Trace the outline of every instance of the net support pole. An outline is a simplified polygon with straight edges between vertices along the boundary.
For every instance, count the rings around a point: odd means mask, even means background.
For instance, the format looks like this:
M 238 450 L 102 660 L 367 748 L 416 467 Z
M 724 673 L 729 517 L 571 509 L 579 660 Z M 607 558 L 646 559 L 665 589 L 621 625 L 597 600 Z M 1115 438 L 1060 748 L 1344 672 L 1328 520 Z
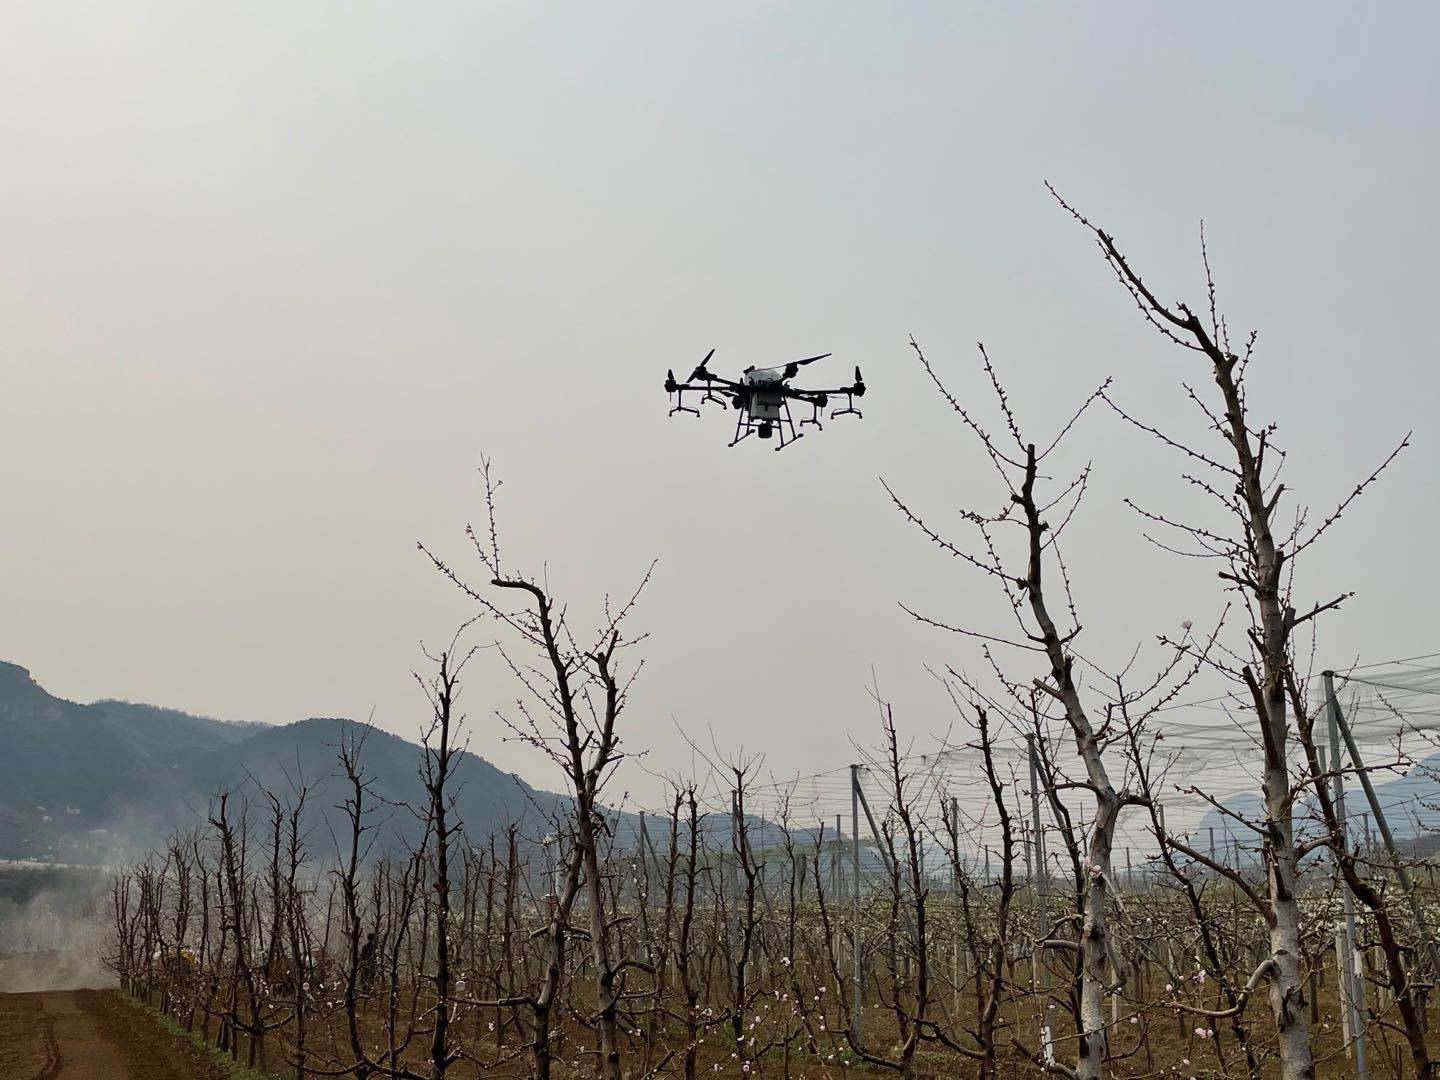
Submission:
M 1034 875 L 1031 885 L 1039 920 L 1036 945 L 1032 954 L 1032 987 L 1037 990 L 1042 984 L 1040 948 L 1038 944 L 1038 937 L 1043 937 L 1048 914 L 1043 890 L 1047 877 L 1046 858 L 1044 846 L 1044 832 L 1040 812 L 1039 789 L 1039 769 L 1035 734 L 1026 732 L 1026 738 L 1028 755 L 1034 858 L 1032 870 Z
M 1333 732 L 1337 728 L 1344 741 L 1375 819 L 1379 831 L 1395 870 L 1397 878 L 1409 904 L 1427 961 L 1433 962 L 1433 935 L 1419 903 L 1413 883 L 1398 849 L 1350 728 L 1339 706 L 1334 690 L 1334 672 L 1326 670 L 1322 675 L 1329 713 Z
M 859 765 L 854 763 L 850 767 L 852 795 L 852 860 L 853 882 L 853 924 L 852 943 L 854 988 L 851 1024 L 855 1039 L 859 1043 L 863 1034 L 863 945 L 861 923 L 861 867 L 859 819 L 860 813 L 860 794 Z
M 952 899 L 959 894 L 961 886 L 960 874 L 961 858 L 959 848 L 960 826 L 958 811 L 958 799 L 952 795 L 949 800 L 950 821 L 955 839 L 956 852 L 952 874 Z M 961 1004 L 961 930 L 957 919 L 953 948 L 952 982 L 954 990 L 954 1007 L 958 1010 Z
M 1355 946 L 1355 916 L 1354 899 L 1349 887 L 1342 884 L 1341 890 L 1344 908 L 1343 927 L 1344 948 L 1338 975 L 1349 1039 L 1347 1050 L 1353 1057 L 1358 1080 L 1368 1080 L 1368 1066 L 1361 1014 L 1364 990 L 1358 971 L 1359 958 Z M 1329 731 L 1333 777 L 1333 795 L 1340 832 L 1340 842 L 1348 847 L 1343 778 L 1341 764 L 1338 709 L 1329 709 Z M 1331 680 L 1326 677 L 1327 695 L 1332 688 Z

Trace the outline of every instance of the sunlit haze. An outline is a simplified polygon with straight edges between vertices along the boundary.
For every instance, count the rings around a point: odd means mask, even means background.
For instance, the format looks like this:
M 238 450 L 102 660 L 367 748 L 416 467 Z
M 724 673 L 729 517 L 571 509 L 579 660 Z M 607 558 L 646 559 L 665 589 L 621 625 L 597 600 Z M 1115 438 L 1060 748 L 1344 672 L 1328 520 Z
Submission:
M 51 693 L 80 701 L 115 696 L 270 724 L 345 714 L 412 738 L 428 708 L 412 677 L 422 641 L 444 643 L 474 607 L 415 550 L 418 540 L 481 578 L 463 529 L 485 513 L 476 465 L 487 455 L 501 479 L 500 521 L 508 563 L 543 574 L 581 623 L 660 560 L 632 624 L 650 635 L 623 731 L 629 760 L 617 787 L 653 804 L 660 773 L 690 769 L 690 745 L 762 752 L 776 776 L 843 766 L 876 737 L 872 676 L 920 750 L 955 720 L 927 665 L 991 676 L 976 643 L 915 623 L 899 603 L 978 630 L 1004 628 L 1010 616 L 992 583 L 926 542 L 888 502 L 881 477 L 938 525 L 963 535 L 956 509 L 1004 502 L 983 453 L 927 381 L 907 342 L 912 333 L 958 397 L 995 416 L 974 343 L 984 341 L 1027 427 L 1050 433 L 1100 381 L 1147 422 L 1206 437 L 1180 383 L 1206 384 L 1206 369 L 1147 328 L 1082 229 L 1049 198 L 1044 180 L 1118 237 L 1162 297 L 1204 302 L 1199 221 L 1233 332 L 1261 331 L 1249 386 L 1256 415 L 1277 420 L 1296 497 L 1320 519 L 1414 427 L 1414 444 L 1306 563 L 1296 592 L 1307 604 L 1353 588 L 1358 595 L 1323 626 L 1315 660 L 1326 667 L 1434 652 L 1440 589 L 1429 569 L 1438 509 L 1432 419 L 1440 391 L 1428 321 L 1437 281 L 1437 9 L 1427 5 L 583 5 L 12 4 L 0 19 L 1 461 L 5 557 L 0 562 L 0 658 L 26 666 Z M 1106 410 L 1091 411 L 1067 442 L 1066 471 L 1094 460 L 1094 479 L 1065 549 L 1089 658 L 1116 665 L 1186 619 L 1208 627 L 1224 604 L 1213 569 L 1152 548 L 1124 498 L 1195 520 L 1210 512 L 1179 479 L 1184 463 Z M 864 420 L 843 417 L 778 454 L 756 439 L 730 450 L 733 415 L 667 416 L 666 368 L 685 374 L 714 346 L 717 373 L 833 351 L 805 373 L 824 383 L 865 371 Z M 490 651 L 465 683 L 472 750 L 548 789 L 562 782 L 530 748 L 500 739 L 515 683 Z M 1023 682 L 1042 672 L 1001 651 Z

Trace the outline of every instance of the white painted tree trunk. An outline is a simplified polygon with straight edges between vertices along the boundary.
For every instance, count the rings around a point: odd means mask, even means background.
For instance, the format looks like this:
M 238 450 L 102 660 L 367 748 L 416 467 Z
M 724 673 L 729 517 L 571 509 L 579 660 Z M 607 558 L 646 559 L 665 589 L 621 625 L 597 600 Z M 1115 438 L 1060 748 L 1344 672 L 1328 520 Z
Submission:
M 1282 1077 L 1286 1080 L 1313 1080 L 1316 1074 L 1305 1007 L 1305 989 L 1301 959 L 1301 916 L 1297 894 L 1299 867 L 1293 836 L 1288 770 L 1267 768 L 1264 788 L 1269 824 L 1276 841 L 1268 847 L 1269 896 L 1274 917 L 1269 936 L 1271 956 L 1275 965 L 1269 986 L 1268 999 L 1276 1027 Z M 1283 733 L 1284 702 L 1282 698 L 1279 705 Z
M 1105 1064 L 1108 1054 L 1108 1033 L 1103 1010 L 1110 954 L 1108 921 L 1111 860 L 1115 826 L 1127 799 L 1113 788 L 1103 758 L 1102 748 L 1080 698 L 1073 674 L 1073 659 L 1066 651 L 1066 644 L 1049 613 L 1043 591 L 1043 538 L 1045 531 L 1033 493 L 1036 470 L 1035 447 L 1028 445 L 1025 481 L 1017 499 L 1024 512 L 1031 541 L 1026 590 L 1051 669 L 1052 686 L 1042 687 L 1062 703 L 1097 807 L 1090 840 L 1080 944 L 1081 956 L 1080 1017 L 1082 1033 L 1078 1046 L 1076 1072 L 1080 1080 L 1098 1080 L 1106 1075 Z
M 1104 1013 L 1106 978 L 1110 957 L 1108 919 L 1111 886 L 1111 858 L 1115 826 L 1121 802 L 1112 792 L 1108 799 L 1101 798 L 1090 842 L 1088 875 L 1081 943 L 1083 969 L 1080 1002 L 1080 1015 L 1084 1034 L 1080 1040 L 1076 1071 L 1080 1080 L 1097 1080 L 1105 1075 L 1105 1062 L 1108 1055 L 1108 1033 Z

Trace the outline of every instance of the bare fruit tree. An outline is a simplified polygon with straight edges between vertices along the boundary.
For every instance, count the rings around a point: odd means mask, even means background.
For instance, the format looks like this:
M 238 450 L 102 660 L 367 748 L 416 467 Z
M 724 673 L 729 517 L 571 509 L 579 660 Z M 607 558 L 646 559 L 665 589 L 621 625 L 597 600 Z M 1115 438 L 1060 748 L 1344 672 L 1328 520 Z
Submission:
M 494 501 L 498 487 L 487 461 L 482 465 L 488 528 L 484 538 L 468 525 L 465 532 L 488 577 L 487 586 L 475 586 L 421 544 L 432 564 L 513 637 L 497 643 L 501 657 L 525 691 L 506 722 L 517 736 L 546 754 L 565 774 L 574 799 L 573 840 L 586 899 L 596 1008 L 593 1019 L 600 1043 L 598 1075 L 607 1080 L 620 1080 L 622 1074 L 620 1013 L 630 969 L 655 974 L 652 964 L 620 953 L 616 931 L 618 914 L 608 909 L 600 842 L 606 826 L 600 793 L 623 757 L 617 723 L 641 664 L 622 672 L 624 653 L 644 637 L 626 638 L 623 626 L 650 577 L 654 562 L 624 604 L 615 609 L 606 599 L 600 626 L 581 644 L 564 606 L 551 593 L 547 584 L 503 563 Z M 523 661 L 514 651 L 517 643 L 531 654 Z M 520 597 L 519 607 L 508 606 L 511 595 Z
M 433 976 L 435 994 L 430 1069 L 431 1080 L 442 1080 L 451 1064 L 460 1058 L 460 1052 L 453 1046 L 449 1035 L 454 993 L 451 908 L 453 885 L 450 867 L 452 844 L 464 826 L 455 813 L 454 773 L 465 751 L 461 739 L 462 716 L 456 711 L 461 675 L 474 650 L 458 653 L 458 632 L 448 648 L 431 658 L 436 672 L 427 680 L 416 675 L 431 705 L 433 717 L 422 735 L 421 777 L 428 800 L 425 812 L 434 846 L 432 884 L 435 895 L 435 970 Z
M 1251 898 L 1269 930 L 1269 952 L 1246 985 L 1265 980 L 1285 1080 L 1306 1080 L 1317 1075 L 1306 1003 L 1300 883 L 1303 856 L 1332 842 L 1331 832 L 1312 841 L 1297 840 L 1295 817 L 1297 800 L 1324 777 L 1310 745 L 1310 763 L 1292 764 L 1289 695 L 1298 682 L 1294 652 L 1295 631 L 1342 604 L 1350 594 L 1339 594 L 1299 611 L 1292 600 L 1295 559 L 1319 540 L 1407 444 L 1409 436 L 1318 525 L 1309 525 L 1303 511 L 1285 525 L 1277 512 L 1286 489 L 1278 477 L 1285 455 L 1274 446 L 1275 424 L 1256 422 L 1251 416 L 1245 381 L 1257 337 L 1253 331 L 1242 346 L 1233 348 L 1225 320 L 1219 314 L 1202 230 L 1200 244 L 1208 302 L 1203 316 L 1185 302 L 1162 303 L 1109 235 L 1049 189 L 1061 206 L 1094 237 L 1101 253 L 1148 323 L 1172 344 L 1191 353 L 1215 383 L 1211 401 L 1186 385 L 1186 393 L 1203 414 L 1205 428 L 1223 444 L 1219 455 L 1144 423 L 1106 396 L 1115 413 L 1184 456 L 1195 471 L 1184 479 L 1222 509 L 1224 525 L 1212 526 L 1179 521 L 1163 513 L 1135 507 L 1147 522 L 1177 537 L 1164 545 L 1187 556 L 1218 561 L 1226 588 L 1238 594 L 1250 621 L 1242 644 L 1206 661 L 1241 686 L 1258 730 L 1263 756 L 1264 821 L 1258 828 L 1268 877 L 1263 894 L 1250 888 L 1238 871 L 1216 862 L 1172 833 L 1164 841 L 1233 881 Z M 1429 1076 L 1429 1063 L 1412 1037 L 1417 1072 Z
M 1090 1080 L 1106 1075 L 1111 1031 L 1104 1014 L 1105 998 L 1116 990 L 1111 920 L 1115 889 L 1112 856 L 1117 825 L 1125 808 L 1145 804 L 1145 796 L 1129 787 L 1126 746 L 1156 700 L 1167 700 L 1192 678 L 1196 667 L 1183 662 L 1189 635 L 1179 648 L 1170 648 L 1155 678 L 1142 680 L 1139 692 L 1126 691 L 1124 677 L 1105 679 L 1117 688 L 1115 694 L 1083 694 L 1073 644 L 1083 631 L 1059 544 L 1085 495 L 1090 475 L 1088 463 L 1066 482 L 1051 481 L 1041 467 L 1062 445 L 1082 415 L 1105 395 L 1108 381 L 1081 403 L 1043 449 L 1024 437 L 1010 399 L 983 345 L 978 350 L 1007 435 L 996 438 L 953 395 L 912 337 L 912 349 L 940 394 L 980 443 L 1004 491 L 1005 504 L 995 513 L 966 508 L 961 515 L 979 534 L 973 548 L 957 545 L 923 519 L 886 484 L 886 491 L 906 519 L 945 552 L 985 575 L 1001 590 L 1016 622 L 1009 636 L 958 626 L 906 608 L 920 622 L 981 641 L 985 655 L 1011 703 L 1012 716 L 1039 718 L 1044 712 L 1036 697 L 1058 709 L 1083 771 L 1078 776 L 1046 772 L 1047 797 L 1060 817 L 1066 816 L 1058 792 L 1083 792 L 1092 804 L 1083 857 L 1077 854 L 1076 912 L 1054 923 L 1057 933 L 1043 935 L 1036 947 L 1073 957 L 1074 1001 L 1060 1001 L 1071 1010 L 1076 1026 L 1074 1068 L 1029 1050 L 1030 1059 L 1053 1073 Z M 1036 655 L 1044 674 L 1015 680 L 993 656 L 992 645 Z M 1018 543 L 1008 546 L 1005 537 L 1017 532 Z M 972 681 L 964 680 L 974 695 L 980 693 Z M 1043 881 L 1046 868 L 1037 865 L 1036 874 Z M 1116 764 L 1124 775 L 1111 775 Z

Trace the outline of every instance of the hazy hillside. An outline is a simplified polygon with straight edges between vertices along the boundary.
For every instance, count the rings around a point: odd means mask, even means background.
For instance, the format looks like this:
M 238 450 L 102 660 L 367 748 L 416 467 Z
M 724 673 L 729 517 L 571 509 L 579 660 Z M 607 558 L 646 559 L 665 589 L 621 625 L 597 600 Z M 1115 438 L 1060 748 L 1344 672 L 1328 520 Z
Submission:
M 1433 851 L 1436 845 L 1438 823 L 1434 809 L 1440 801 L 1440 754 L 1418 761 L 1403 776 L 1381 770 L 1372 774 L 1372 782 L 1390 828 L 1398 843 L 1419 851 Z M 1253 851 L 1257 846 L 1256 837 L 1219 812 L 1211 809 L 1203 818 L 1196 834 L 1201 847 L 1207 846 L 1212 829 L 1217 849 L 1236 842 Z M 1353 775 L 1346 775 L 1346 815 L 1353 840 L 1364 838 L 1367 828 L 1378 843 L 1378 834 L 1368 802 L 1360 785 Z M 1264 821 L 1262 797 L 1257 793 L 1226 800 L 1224 806 L 1230 811 L 1252 821 Z M 1303 798 L 1298 805 L 1296 828 L 1303 835 L 1314 835 L 1318 829 L 1318 809 L 1309 798 Z
M 171 828 L 192 826 L 214 792 L 235 787 L 255 801 L 256 781 L 282 795 L 290 792 L 291 778 L 303 777 L 312 787 L 312 843 L 323 851 L 330 843 L 325 817 L 333 817 L 341 795 L 335 779 L 335 748 L 348 721 L 333 718 L 309 719 L 282 726 L 226 722 L 153 706 L 114 701 L 79 704 L 52 696 L 21 667 L 0 661 L 0 858 L 42 858 L 65 862 L 113 861 L 158 842 Z M 460 770 L 459 812 L 472 836 L 482 836 L 514 819 L 538 823 L 538 809 L 548 812 L 564 805 L 557 795 L 539 792 L 474 755 L 467 755 Z M 376 795 L 392 802 L 419 800 L 418 746 L 387 733 L 371 729 L 366 739 L 364 759 Z M 402 810 L 380 815 L 387 836 L 410 836 L 414 827 L 411 815 Z

